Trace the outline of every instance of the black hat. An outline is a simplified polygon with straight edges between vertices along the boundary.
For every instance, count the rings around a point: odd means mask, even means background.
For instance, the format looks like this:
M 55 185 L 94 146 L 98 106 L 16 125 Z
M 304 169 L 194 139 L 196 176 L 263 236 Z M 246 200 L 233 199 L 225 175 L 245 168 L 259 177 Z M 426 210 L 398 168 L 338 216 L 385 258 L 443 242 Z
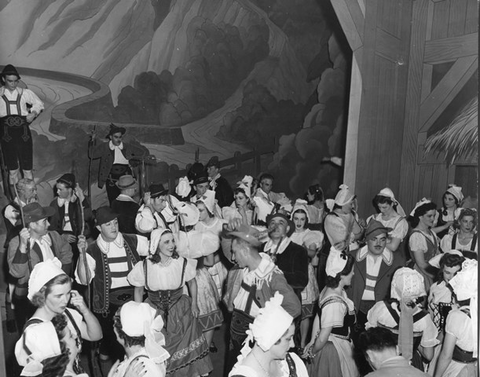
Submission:
M 106 136 L 106 138 L 108 138 L 112 135 L 116 133 L 121 133 L 123 136 L 126 132 L 126 129 L 123 127 L 119 127 L 112 123 L 110 126 L 109 132 Z
M 45 218 L 52 216 L 55 212 L 54 208 L 48 206 L 43 208 L 38 202 L 33 202 L 26 205 L 23 209 L 24 220 L 26 224 L 38 221 Z
M 204 183 L 209 182 L 208 177 L 205 173 L 202 174 L 197 176 L 195 179 L 193 184 L 196 185 Z
M 16 69 L 13 65 L 9 64 L 5 66 L 1 74 L 2 77 L 4 77 L 7 75 L 14 75 L 18 77 L 19 80 L 21 78 Z
M 205 167 L 202 163 L 198 162 L 193 163 L 187 173 L 187 178 L 188 176 L 189 181 L 191 181 L 195 180 L 198 176 L 206 174 L 205 173 Z
M 220 168 L 220 164 L 219 157 L 217 156 L 213 156 L 213 158 L 212 156 L 208 162 L 207 161 L 206 168 L 209 168 L 210 166 L 214 166 L 218 168 Z
M 96 225 L 100 226 L 101 225 L 109 222 L 117 218 L 118 214 L 114 212 L 111 208 L 107 206 L 104 206 L 97 209 L 95 217 Z
M 156 197 L 167 195 L 169 191 L 169 190 L 164 188 L 163 184 L 158 184 L 154 183 L 149 186 L 150 197 L 153 199 L 154 198 L 158 198 Z
M 57 180 L 57 183 L 62 183 L 66 185 L 67 187 L 71 188 L 75 188 L 76 184 L 75 177 L 74 175 L 70 173 L 67 173 L 63 175 Z

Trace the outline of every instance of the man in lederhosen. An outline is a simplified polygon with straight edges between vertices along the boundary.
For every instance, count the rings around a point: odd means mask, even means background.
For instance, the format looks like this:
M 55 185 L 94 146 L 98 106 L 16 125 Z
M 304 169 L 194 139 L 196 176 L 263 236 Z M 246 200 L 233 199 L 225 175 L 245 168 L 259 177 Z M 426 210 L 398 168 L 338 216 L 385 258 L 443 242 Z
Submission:
M 144 149 L 122 141 L 126 130 L 124 127 L 119 127 L 111 123 L 109 132 L 106 137 L 110 141 L 94 146 L 89 152 L 89 157 L 92 159 L 100 158 L 100 165 L 98 177 L 98 186 L 101 190 L 106 182 L 106 188 L 108 199 L 110 204 L 120 195 L 120 190 L 116 184 L 119 178 L 124 175 L 132 175 L 132 171 L 129 165 L 129 160 L 133 158 L 142 158 L 145 154 Z
M 31 90 L 18 87 L 20 76 L 14 66 L 10 64 L 5 66 L 0 76 L 2 86 L 0 89 L 0 139 L 3 156 L 6 165 L 9 171 L 9 176 L 10 184 L 15 185 L 21 177 L 19 168 L 22 169 L 24 178 L 33 179 L 32 167 L 33 163 L 32 136 L 29 125 L 40 113 L 44 108 L 44 103 Z

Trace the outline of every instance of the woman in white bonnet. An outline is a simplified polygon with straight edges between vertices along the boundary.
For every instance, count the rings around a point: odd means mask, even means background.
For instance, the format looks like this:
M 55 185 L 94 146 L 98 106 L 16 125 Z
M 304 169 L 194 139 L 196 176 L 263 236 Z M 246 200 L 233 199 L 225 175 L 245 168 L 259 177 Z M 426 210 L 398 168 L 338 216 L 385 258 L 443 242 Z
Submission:
M 252 192 L 252 185 L 253 179 L 251 176 L 245 175 L 241 182 L 237 182 L 237 186 L 234 190 L 234 202 L 230 206 L 222 207 L 222 215 L 225 220 L 230 221 L 236 219 L 240 219 L 241 222 L 247 225 L 252 225 L 253 219 L 253 203 L 255 203 L 251 200 Z
M 399 347 L 401 355 L 408 360 L 412 359 L 412 365 L 423 371 L 423 363 L 428 362 L 434 357 L 434 347 L 439 344 L 438 337 L 438 331 L 429 314 L 422 306 L 427 294 L 425 290 L 423 276 L 415 270 L 405 267 L 397 270 L 392 278 L 391 291 L 391 299 L 378 302 L 371 308 L 367 314 L 367 321 L 366 328 L 375 327 L 384 327 L 390 330 L 399 337 Z
M 123 305 L 117 311 L 114 317 L 114 330 L 118 342 L 122 345 L 125 350 L 125 358 L 122 362 L 118 361 L 113 365 L 109 373 L 108 377 L 123 377 L 130 373 L 136 372 L 134 375 L 145 377 L 164 377 L 166 374 L 166 361 L 170 355 L 163 347 L 165 344 L 165 338 L 162 332 L 164 323 L 161 316 L 155 317 L 157 311 L 146 303 L 139 303 L 131 301 Z
M 265 303 L 265 307 L 261 309 L 258 315 L 247 331 L 248 336 L 245 342 L 237 362 L 228 376 L 231 377 L 267 377 L 271 376 L 280 377 L 308 377 L 308 373 L 302 360 L 295 354 L 287 352 L 294 345 L 293 338 L 295 327 L 293 323 L 293 317 L 281 307 L 283 296 L 277 291 L 274 296 L 270 300 Z M 253 348 L 250 344 L 254 341 Z
M 61 268 L 61 262 L 55 258 L 54 259 L 39 263 L 33 269 L 29 279 L 28 298 L 38 308 L 32 317 L 26 324 L 24 332 L 15 347 L 15 354 L 19 365 L 23 366 L 28 363 L 32 354 L 37 350 L 24 347 L 24 339 L 32 329 L 39 324 L 52 321 L 53 318 L 58 315 L 64 315 L 67 321 L 67 325 L 72 335 L 77 341 L 77 353 L 80 354 L 81 346 L 81 339 L 85 339 L 91 341 L 97 341 L 101 339 L 103 335 L 100 325 L 97 319 L 87 306 L 79 292 L 71 289 L 71 279 Z M 76 374 L 82 372 L 78 357 L 75 363 L 74 368 Z M 38 343 L 38 347 L 42 347 L 42 343 Z M 67 307 L 67 305 L 73 306 L 75 308 Z
M 478 376 L 478 264 L 476 260 L 466 259 L 462 265 L 462 269 L 449 281 L 449 285 L 452 287 L 456 300 L 455 308 L 450 311 L 447 318 L 445 328 L 445 336 L 443 342 L 442 349 L 435 370 L 434 377 L 469 377 Z
M 461 207 L 464 197 L 462 190 L 462 188 L 454 184 L 449 184 L 447 189 L 442 197 L 442 201 L 443 205 L 442 208 L 438 209 L 438 216 L 436 219 L 436 225 L 434 229 L 440 239 L 449 233 L 454 231 L 452 226 L 454 222 L 458 217 L 460 213 Z
M 373 219 L 378 221 L 388 228 L 392 229 L 388 234 L 388 241 L 386 247 L 393 252 L 397 251 L 407 235 L 409 227 L 405 217 L 405 213 L 401 205 L 395 198 L 394 194 L 390 188 L 384 188 L 375 196 L 372 202 L 377 212 L 377 214 L 370 216 L 367 220 L 367 224 Z M 405 258 L 405 252 L 404 248 L 401 248 L 395 256 Z

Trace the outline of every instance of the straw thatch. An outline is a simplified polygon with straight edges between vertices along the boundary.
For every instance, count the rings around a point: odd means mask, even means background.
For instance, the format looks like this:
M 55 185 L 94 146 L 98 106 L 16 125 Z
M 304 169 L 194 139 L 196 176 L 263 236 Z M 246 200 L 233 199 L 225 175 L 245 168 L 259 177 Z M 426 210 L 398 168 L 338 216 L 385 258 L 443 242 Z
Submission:
M 478 158 L 478 96 L 470 101 L 454 119 L 451 124 L 428 138 L 425 145 L 426 154 L 432 151 L 439 154 L 445 152 L 445 161 L 450 165 L 459 159 L 468 160 Z

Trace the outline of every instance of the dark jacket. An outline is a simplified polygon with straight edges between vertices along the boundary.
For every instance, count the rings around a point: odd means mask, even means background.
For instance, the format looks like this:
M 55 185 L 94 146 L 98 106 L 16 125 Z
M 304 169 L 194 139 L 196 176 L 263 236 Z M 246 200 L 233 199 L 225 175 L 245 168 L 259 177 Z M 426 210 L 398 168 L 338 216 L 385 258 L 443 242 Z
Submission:
M 223 177 L 221 176 L 215 180 L 216 185 L 215 190 L 215 198 L 220 208 L 231 205 L 234 199 L 233 191 L 228 181 Z
M 359 310 L 366 283 L 366 269 L 368 248 L 365 246 L 360 249 L 351 252 L 351 254 L 354 259 L 354 275 L 350 286 L 346 290 L 348 296 L 354 303 L 356 311 Z M 381 301 L 389 297 L 390 291 L 391 281 L 394 273 L 398 268 L 403 267 L 403 259 L 398 256 L 395 252 L 392 252 L 387 249 L 388 251 L 387 255 L 392 256 L 390 261 L 388 257 L 382 260 L 375 286 L 374 291 L 375 302 Z
M 111 150 L 108 142 L 104 142 L 95 146 L 89 150 L 89 158 L 94 159 L 100 158 L 100 166 L 98 176 L 98 187 L 103 188 L 114 162 L 114 150 Z M 143 149 L 133 145 L 129 143 L 123 142 L 123 148 L 122 152 L 126 159 L 129 160 L 133 158 L 142 158 L 145 154 Z

